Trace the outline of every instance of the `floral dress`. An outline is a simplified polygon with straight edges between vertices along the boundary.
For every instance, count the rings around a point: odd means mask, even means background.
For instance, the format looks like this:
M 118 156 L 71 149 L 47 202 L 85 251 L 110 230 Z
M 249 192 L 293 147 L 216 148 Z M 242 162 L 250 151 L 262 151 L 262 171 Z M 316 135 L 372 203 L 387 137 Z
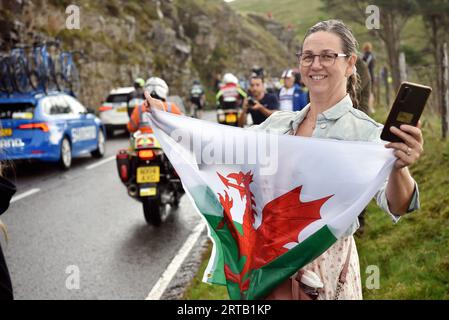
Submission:
M 331 300 L 335 299 L 338 279 L 345 263 L 349 248 L 351 250 L 350 254 L 348 271 L 345 282 L 341 289 L 339 297 L 340 300 L 362 300 L 362 290 L 361 281 L 359 260 L 355 241 L 353 236 L 349 236 L 339 240 L 320 256 L 303 268 L 304 270 L 308 270 L 316 273 L 324 284 L 324 288 L 320 292 L 317 300 Z M 350 243 L 352 243 L 351 249 L 350 246 Z

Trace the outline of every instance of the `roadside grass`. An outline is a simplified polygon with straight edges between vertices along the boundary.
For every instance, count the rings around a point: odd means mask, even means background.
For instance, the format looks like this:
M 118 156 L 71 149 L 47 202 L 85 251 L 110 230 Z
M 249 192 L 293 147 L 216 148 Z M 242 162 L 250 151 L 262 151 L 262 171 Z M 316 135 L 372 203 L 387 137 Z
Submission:
M 369 205 L 366 212 L 366 222 L 364 236 L 356 238 L 360 261 L 363 291 L 364 299 L 449 299 L 449 140 L 444 141 L 440 140 L 440 127 L 438 119 L 428 116 L 424 122 L 423 131 L 425 139 L 424 152 L 417 164 L 411 168 L 412 175 L 419 184 L 421 206 L 420 210 L 404 216 L 397 224 L 393 224 L 390 218 L 378 208 L 373 200 Z M 206 284 L 201 281 L 210 254 L 211 246 L 203 256 L 203 262 L 196 276 L 185 292 L 184 299 L 228 299 L 226 287 Z M 372 282 L 369 277 L 373 274 L 369 266 L 377 266 L 379 271 L 379 288 L 373 289 L 367 289 Z M 386 110 L 380 108 L 373 118 L 383 123 L 386 117 Z
M 373 202 L 368 208 L 365 235 L 357 241 L 361 266 L 362 283 L 364 287 L 364 299 L 449 299 L 449 166 L 449 140 L 444 141 L 440 140 L 439 119 L 435 118 L 427 118 L 423 130 L 425 139 L 424 152 L 417 164 L 411 168 L 412 175 L 419 184 L 421 209 L 403 217 L 395 226 Z M 370 274 L 366 272 L 366 268 L 371 265 L 379 266 L 380 275 L 380 289 L 368 290 L 365 285 L 367 278 Z
M 184 294 L 183 299 L 188 300 L 225 300 L 229 299 L 227 291 L 225 286 L 213 285 L 202 282 L 202 278 L 208 262 L 211 252 L 212 248 L 212 244 L 209 240 L 209 245 L 207 249 L 202 256 L 203 260 L 199 269 L 196 275 L 186 290 Z

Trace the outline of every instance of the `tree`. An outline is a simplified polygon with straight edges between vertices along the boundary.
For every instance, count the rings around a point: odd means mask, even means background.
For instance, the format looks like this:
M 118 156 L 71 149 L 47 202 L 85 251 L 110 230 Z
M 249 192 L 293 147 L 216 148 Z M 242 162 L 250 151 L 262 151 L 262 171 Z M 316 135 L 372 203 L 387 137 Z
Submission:
M 334 13 L 338 18 L 356 22 L 365 26 L 366 20 L 368 16 L 365 9 L 370 5 L 376 5 L 380 10 L 380 29 L 372 29 L 372 31 L 385 45 L 387 51 L 388 63 L 393 78 L 393 82 L 395 89 L 399 88 L 401 79 L 400 77 L 399 60 L 401 33 L 405 25 L 410 17 L 417 13 L 418 5 L 416 0 L 355 0 L 351 1 L 341 0 L 323 0 L 325 10 Z
M 438 104 L 442 107 L 442 99 L 443 95 L 442 90 L 442 70 L 441 66 L 442 60 L 442 47 L 444 42 L 443 40 L 448 37 L 449 19 L 449 0 L 417 0 L 423 21 L 426 27 L 429 31 L 429 39 L 436 68 L 437 80 L 437 86 L 435 92 L 438 97 Z

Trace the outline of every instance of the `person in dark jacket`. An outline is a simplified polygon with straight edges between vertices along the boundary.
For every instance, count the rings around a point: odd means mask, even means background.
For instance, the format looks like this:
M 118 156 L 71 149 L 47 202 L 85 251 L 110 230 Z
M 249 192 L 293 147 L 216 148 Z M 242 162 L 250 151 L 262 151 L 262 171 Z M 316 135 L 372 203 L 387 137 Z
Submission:
M 0 245 L 0 300 L 13 300 L 13 292 L 11 280 L 4 256 L 2 250 Z M 1 176 L 0 177 L 0 215 L 8 209 L 11 199 L 13 195 L 16 191 L 16 187 L 9 181 Z M 0 219 L 0 233 L 2 230 L 6 238 L 6 230 L 4 225 Z M 0 175 L 1 173 L 1 163 L 0 165 Z
M 266 120 L 271 114 L 279 110 L 279 102 L 276 96 L 272 94 L 266 92 L 265 87 L 264 79 L 257 75 L 253 75 L 250 80 L 250 96 L 244 100 L 242 111 L 239 117 L 239 126 L 244 127 L 247 123 L 247 114 L 250 113 L 253 123 L 254 124 L 259 124 Z
M 362 48 L 363 54 L 362 58 L 363 60 L 366 64 L 367 65 L 371 81 L 372 89 L 371 87 L 372 91 L 374 88 L 373 89 L 375 82 L 375 73 L 374 69 L 375 67 L 376 59 L 372 51 L 373 49 L 372 44 L 369 42 L 365 42 L 367 43 L 364 43 Z

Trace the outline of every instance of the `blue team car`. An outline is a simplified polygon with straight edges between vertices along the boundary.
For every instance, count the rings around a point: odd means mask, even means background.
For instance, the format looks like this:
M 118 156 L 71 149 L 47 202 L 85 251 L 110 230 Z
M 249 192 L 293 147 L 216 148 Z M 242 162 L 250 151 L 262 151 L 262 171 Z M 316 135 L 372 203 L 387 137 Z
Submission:
M 38 93 L 0 95 L 0 160 L 36 159 L 42 161 L 58 163 L 64 169 L 70 169 L 73 157 L 89 153 L 94 157 L 101 158 L 105 153 L 105 129 L 101 121 L 77 100 L 68 94 L 60 92 L 53 92 L 48 94 Z

